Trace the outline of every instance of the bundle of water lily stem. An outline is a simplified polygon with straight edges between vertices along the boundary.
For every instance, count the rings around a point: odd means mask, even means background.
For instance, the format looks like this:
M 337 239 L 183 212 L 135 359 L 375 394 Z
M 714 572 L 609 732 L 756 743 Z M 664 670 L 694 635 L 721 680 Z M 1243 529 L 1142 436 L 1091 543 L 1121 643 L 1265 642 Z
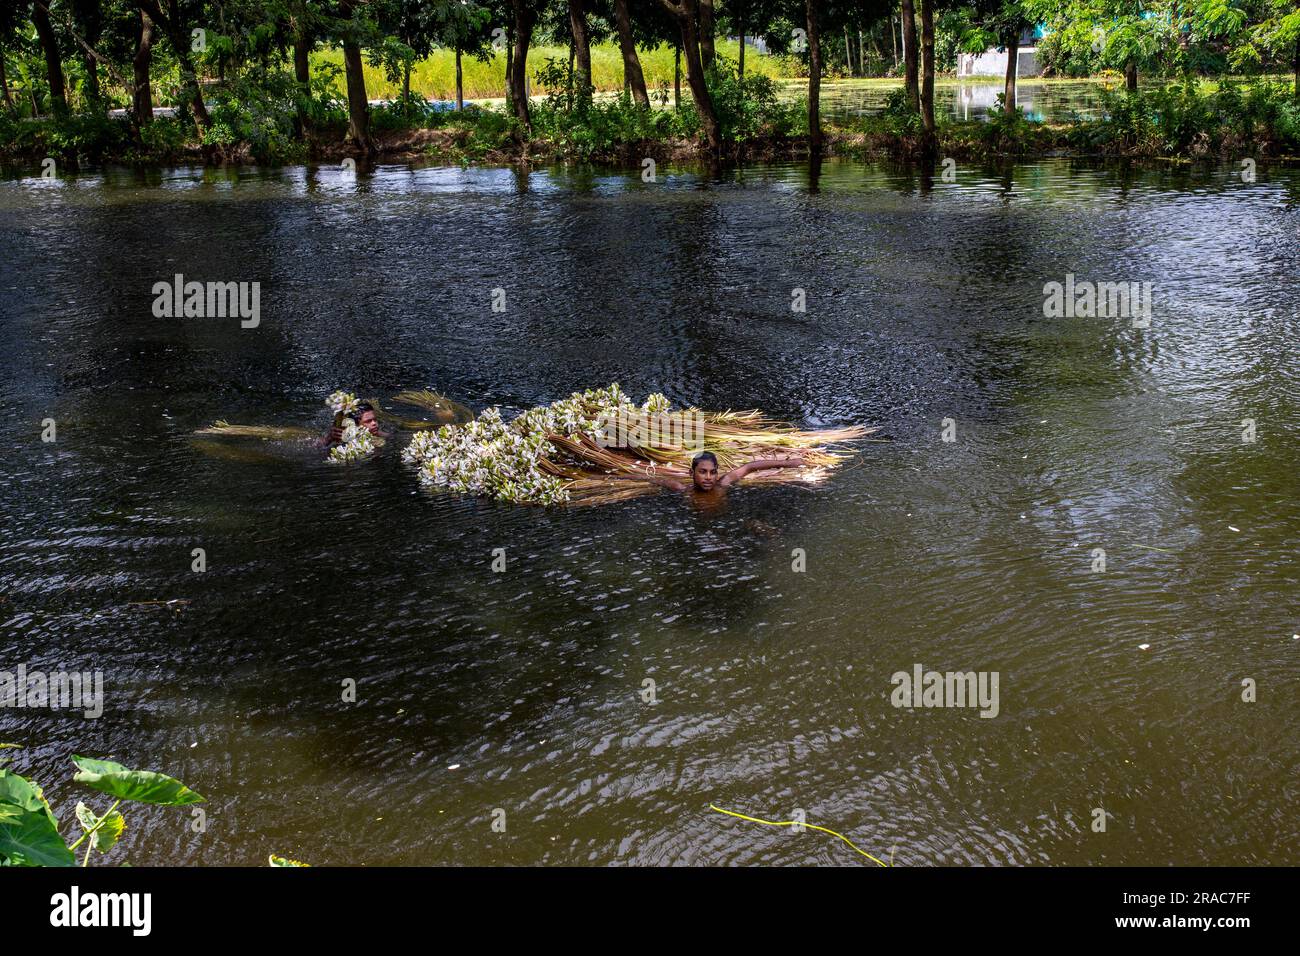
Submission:
M 382 419 L 415 433 L 401 456 L 418 467 L 421 481 L 428 486 L 512 502 L 549 505 L 608 503 L 658 490 L 653 478 L 667 478 L 690 484 L 690 462 L 701 450 L 714 453 L 722 473 L 755 459 L 799 457 L 804 467 L 758 471 L 742 480 L 746 484 L 814 484 L 824 480 L 849 454 L 841 445 L 875 430 L 856 427 L 804 431 L 754 411 L 709 412 L 693 408 L 675 409 L 665 396 L 656 393 L 638 406 L 616 385 L 579 392 L 549 405 L 533 407 L 507 422 L 495 406 L 477 415 L 434 391 L 403 391 L 392 400 L 433 414 L 439 420 L 409 419 L 381 410 Z M 330 449 L 329 461 L 344 464 L 368 459 L 381 443 L 347 418 L 360 404 L 354 394 L 338 390 L 325 399 L 342 439 Z M 233 424 L 221 420 L 197 434 L 282 440 L 314 438 L 316 434 L 303 428 Z
M 690 460 L 702 450 L 714 453 L 723 472 L 755 459 L 798 456 L 805 467 L 756 472 L 743 483 L 815 483 L 821 481 L 848 456 L 835 446 L 867 435 L 872 429 L 856 427 L 805 431 L 768 418 L 758 411 L 718 412 L 674 408 L 662 394 L 652 395 L 638 407 L 615 383 L 605 388 L 573 393 L 569 398 L 527 410 L 507 423 L 493 406 L 471 421 L 417 432 L 403 453 L 403 460 L 418 465 L 421 481 L 431 486 L 513 502 L 543 504 L 602 503 L 643 494 L 657 487 L 651 476 L 690 482 Z M 663 423 L 689 421 L 689 427 L 657 427 Z

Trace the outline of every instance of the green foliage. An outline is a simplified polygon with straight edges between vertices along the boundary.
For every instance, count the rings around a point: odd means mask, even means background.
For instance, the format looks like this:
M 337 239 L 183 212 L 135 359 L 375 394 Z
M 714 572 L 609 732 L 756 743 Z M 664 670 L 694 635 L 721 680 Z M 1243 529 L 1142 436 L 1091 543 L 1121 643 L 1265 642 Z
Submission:
M 443 46 L 412 65 L 411 90 L 429 99 L 452 100 L 455 94 L 455 59 L 453 50 Z M 463 85 L 466 99 L 501 99 L 505 94 L 505 54 L 489 48 L 482 59 L 466 54 L 462 56 Z M 617 42 L 592 44 L 592 79 L 596 92 L 617 92 L 624 88 L 622 58 Z M 665 83 L 671 90 L 674 78 L 674 49 L 669 43 L 638 48 L 639 56 L 647 86 L 653 89 Z M 746 55 L 746 79 L 761 74 L 776 79 L 805 75 L 797 57 L 755 55 L 751 49 Z M 394 99 L 401 93 L 401 76 L 390 79 L 382 65 L 367 63 L 364 71 L 368 95 L 373 99 Z M 529 49 L 529 65 L 544 63 L 549 57 L 567 62 L 568 46 L 544 43 L 540 42 Z M 323 49 L 314 53 L 311 60 L 313 73 L 326 64 L 337 65 L 342 63 L 341 49 Z M 718 53 L 734 60 L 738 54 L 738 43 L 719 38 L 716 45 Z M 684 61 L 682 67 L 683 100 L 687 97 Z M 534 85 L 533 93 L 550 92 L 550 87 L 539 89 Z M 341 77 L 337 89 L 343 91 Z
M 212 124 L 203 137 L 203 145 L 220 147 L 229 150 L 244 144 L 258 162 L 275 164 L 300 160 L 305 157 L 305 148 L 295 135 L 299 101 L 313 103 L 314 97 L 305 97 L 291 74 L 283 70 L 257 67 L 229 80 L 215 91 L 215 104 L 210 109 Z
M 144 156 L 159 159 L 172 159 L 181 155 L 189 144 L 193 135 L 193 127 L 177 118 L 165 117 L 158 117 L 140 128 L 139 134 Z
M 113 810 L 101 817 L 97 816 L 84 803 L 79 802 L 76 807 L 76 814 L 84 832 L 93 836 L 95 849 L 102 853 L 111 849 L 116 843 L 125 829 L 125 822 L 120 812 Z
M 584 82 L 583 77 L 570 71 L 566 60 L 552 57 L 546 59 L 536 73 L 537 84 L 551 91 L 542 103 L 531 106 L 534 136 L 548 140 L 561 154 L 582 160 L 588 160 L 627 145 L 684 135 L 687 127 L 674 111 L 645 109 L 636 105 L 625 92 L 616 99 L 596 99 L 592 87 Z
M 75 858 L 58 833 L 58 823 L 39 787 L 20 775 L 0 768 L 0 865 L 23 866 L 71 866 L 75 864 Z
M 132 138 L 128 121 L 111 119 L 106 115 L 94 113 L 70 113 L 36 120 L 19 119 L 6 114 L 0 114 L 0 151 L 16 155 L 49 156 L 71 156 L 97 161 L 104 155 L 114 155 L 122 151 Z
M 78 768 L 73 780 L 118 798 L 102 815 L 79 801 L 75 812 L 84 834 L 69 846 L 60 834 L 58 821 L 39 786 L 27 778 L 0 767 L 0 866 L 73 866 L 76 862 L 74 851 L 86 842 L 82 866 L 88 865 L 91 852 L 107 853 L 115 847 L 125 830 L 125 818 L 116 808 L 125 800 L 168 806 L 182 806 L 203 801 L 202 797 L 172 777 L 157 772 L 132 770 L 114 762 L 74 756 L 73 761 Z
M 707 79 L 708 86 L 724 139 L 741 143 L 763 136 L 785 137 L 799 133 L 807 134 L 807 105 L 805 100 L 783 102 L 778 99 L 776 82 L 766 75 L 747 73 L 742 83 L 738 76 L 735 62 L 719 55 Z
M 268 858 L 268 865 L 272 867 L 285 868 L 309 868 L 310 864 L 305 863 L 271 853 Z
M 1225 82 L 1207 94 L 1195 81 L 1135 92 L 1109 91 L 1103 93 L 1104 116 L 1098 120 L 1076 122 L 1070 134 L 1070 144 L 1078 148 L 1130 155 L 1165 155 L 1205 156 L 1248 150 L 1267 152 L 1300 148 L 1300 109 L 1287 86 L 1260 80 L 1247 85 Z
M 94 789 L 122 799 L 167 806 L 180 806 L 203 802 L 203 797 L 173 778 L 157 772 L 133 770 L 111 761 L 91 759 L 73 755 L 72 759 L 78 770 L 73 779 Z

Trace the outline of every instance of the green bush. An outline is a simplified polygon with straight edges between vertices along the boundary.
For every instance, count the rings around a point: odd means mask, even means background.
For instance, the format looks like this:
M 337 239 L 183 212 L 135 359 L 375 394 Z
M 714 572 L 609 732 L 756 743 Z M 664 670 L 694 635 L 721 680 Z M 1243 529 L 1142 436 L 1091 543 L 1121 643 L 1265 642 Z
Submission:
M 1202 156 L 1252 149 L 1267 151 L 1295 149 L 1300 143 L 1297 127 L 1297 106 L 1287 85 L 1258 81 L 1245 86 L 1226 81 L 1212 92 L 1204 92 L 1193 79 L 1185 83 L 1140 91 L 1107 90 L 1102 93 L 1103 116 L 1099 119 L 1074 121 L 1069 137 L 1072 147 L 1133 155 L 1173 155 Z
M 258 162 L 272 164 L 300 161 L 305 155 L 305 146 L 295 135 L 301 90 L 292 75 L 282 70 L 257 67 L 229 80 L 215 91 L 211 113 L 212 125 L 204 134 L 203 145 L 231 150 L 244 145 Z
M 762 136 L 791 136 L 798 132 L 807 133 L 807 100 L 782 102 L 778 99 L 776 82 L 770 77 L 760 74 L 747 74 L 743 82 L 739 79 L 734 62 L 719 56 L 707 79 L 724 140 L 743 142 Z

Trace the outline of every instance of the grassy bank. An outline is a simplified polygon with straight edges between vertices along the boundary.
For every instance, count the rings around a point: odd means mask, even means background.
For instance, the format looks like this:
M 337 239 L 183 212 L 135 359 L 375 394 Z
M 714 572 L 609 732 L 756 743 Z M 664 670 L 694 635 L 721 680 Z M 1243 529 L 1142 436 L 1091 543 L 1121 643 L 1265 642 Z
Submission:
M 1300 104 L 1289 85 L 1261 81 L 1249 84 L 1219 83 L 1212 89 L 1195 81 L 1138 91 L 1101 89 L 1099 114 L 1062 123 L 1041 123 L 996 111 L 986 120 L 961 121 L 939 118 L 938 155 L 962 159 L 1064 155 L 1137 158 L 1222 159 L 1293 157 L 1300 153 Z M 568 161 L 639 165 L 645 157 L 679 161 L 701 157 L 699 120 L 688 96 L 680 108 L 639 109 L 623 95 L 571 100 L 561 91 L 533 99 L 531 129 L 525 129 L 501 106 L 472 106 L 459 113 L 419 99 L 373 107 L 370 116 L 381 160 L 431 160 L 458 163 L 529 163 Z M 298 101 L 290 83 L 275 88 L 263 78 L 244 87 L 234 83 L 216 92 L 211 110 L 213 123 L 201 143 L 186 117 L 156 119 L 136 133 L 127 121 L 89 113 L 32 121 L 0 114 L 0 155 L 30 161 L 59 156 L 61 168 L 107 161 L 141 164 L 182 162 L 286 164 L 315 159 L 334 161 L 352 152 L 346 144 L 347 112 L 337 93 L 324 87 L 311 102 L 309 135 L 299 136 L 294 126 Z M 720 73 L 709 81 L 729 159 L 759 160 L 802 156 L 808 153 L 807 104 L 771 78 L 749 73 L 742 88 L 733 74 Z M 826 124 L 828 153 L 916 161 L 924 159 L 921 117 L 906 107 L 902 89 L 895 85 L 881 114 Z
M 412 67 L 411 91 L 427 99 L 448 101 L 455 97 L 455 59 L 452 50 L 438 50 Z M 505 96 L 505 55 L 502 50 L 486 62 L 467 56 L 461 57 L 464 92 L 466 99 L 496 99 Z M 598 91 L 617 91 L 623 89 L 623 65 L 618 45 L 610 43 L 592 46 L 592 83 Z M 671 89 L 674 81 L 674 52 L 670 45 L 638 50 L 647 86 L 651 91 L 664 88 Z M 779 57 L 760 55 L 749 49 L 746 54 L 746 74 L 778 78 L 796 76 L 794 61 Z M 366 64 L 365 71 L 367 96 L 372 99 L 393 99 L 401 94 L 401 80 L 391 81 L 382 69 Z M 568 65 L 568 48 L 560 46 L 535 46 L 529 49 L 528 62 L 530 76 L 551 58 Z M 328 63 L 342 69 L 343 61 L 341 50 L 320 50 L 312 54 L 313 69 Z M 721 56 L 734 60 L 738 57 L 739 44 L 720 40 L 716 47 Z M 344 93 L 342 76 L 335 82 L 339 95 Z M 685 66 L 683 62 L 682 86 L 686 96 Z M 533 93 L 547 92 L 534 86 Z

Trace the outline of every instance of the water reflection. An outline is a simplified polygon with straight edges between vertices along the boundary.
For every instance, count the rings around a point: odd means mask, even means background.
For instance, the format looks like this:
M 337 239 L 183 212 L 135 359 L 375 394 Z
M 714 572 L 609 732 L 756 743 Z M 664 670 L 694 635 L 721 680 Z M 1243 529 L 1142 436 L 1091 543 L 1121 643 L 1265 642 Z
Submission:
M 1061 122 L 1076 116 L 1095 116 L 1100 112 L 1103 83 L 1095 80 L 1048 80 L 1024 78 L 1017 83 L 1017 105 L 1031 120 Z M 821 93 L 822 113 L 830 120 L 847 120 L 859 116 L 874 115 L 883 111 L 889 94 L 898 88 L 899 81 L 866 80 L 842 80 L 823 84 Z M 935 88 L 935 111 L 961 120 L 983 119 L 999 107 L 998 97 L 1005 91 L 1001 78 L 938 81 Z M 792 83 L 785 88 L 791 95 L 802 95 L 801 88 Z

